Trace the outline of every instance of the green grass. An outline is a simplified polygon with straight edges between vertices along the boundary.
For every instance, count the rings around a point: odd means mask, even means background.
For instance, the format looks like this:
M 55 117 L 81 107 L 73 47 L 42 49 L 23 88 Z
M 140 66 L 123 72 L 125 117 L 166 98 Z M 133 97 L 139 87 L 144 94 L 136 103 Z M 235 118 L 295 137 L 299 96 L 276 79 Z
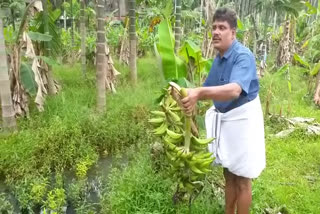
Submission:
M 124 150 L 129 146 L 145 142 L 149 139 L 146 135 L 148 113 L 154 104 L 157 88 L 151 89 L 152 85 L 161 87 L 164 79 L 158 78 L 160 74 L 154 75 L 157 70 L 155 64 L 143 58 L 138 65 L 143 67 L 139 73 L 140 81 L 138 86 L 134 89 L 127 84 L 128 68 L 117 63 L 117 67 L 121 74 L 117 87 L 119 91 L 115 94 L 107 93 L 107 102 L 106 113 L 98 115 L 95 110 L 96 95 L 95 84 L 95 74 L 92 68 L 88 71 L 88 79 L 82 78 L 81 70 L 79 64 L 58 66 L 54 67 L 54 74 L 61 86 L 61 91 L 55 96 L 47 97 L 44 112 L 40 112 L 32 105 L 29 119 L 22 118 L 18 120 L 19 132 L 8 136 L 0 136 L 0 175 L 10 187 L 18 199 L 22 208 L 29 209 L 40 204 L 33 200 L 32 186 L 46 179 L 51 178 L 52 174 L 63 174 L 65 170 L 77 173 L 78 167 L 84 166 L 87 171 L 97 160 L 100 155 L 113 154 Z M 50 183 L 43 198 L 45 202 L 48 191 L 58 187 L 55 182 Z
M 298 129 L 287 137 L 283 139 L 273 137 L 273 134 L 281 131 L 286 128 L 286 125 L 265 118 L 267 162 L 267 167 L 263 172 L 259 178 L 253 181 L 253 201 L 251 213 L 277 213 L 308 214 L 317 214 L 319 210 L 320 198 L 320 182 L 319 178 L 320 160 L 320 136 L 307 136 L 304 130 Z M 173 181 L 168 182 L 165 176 L 161 181 L 161 177 L 166 175 L 157 175 L 151 168 L 151 162 L 145 156 L 149 153 L 143 150 L 134 156 L 138 158 L 134 161 L 122 171 L 117 170 L 113 172 L 111 183 L 112 188 L 110 197 L 103 204 L 115 213 L 157 213 L 187 213 L 186 207 L 173 207 L 171 202 L 162 197 L 171 197 L 173 192 Z M 312 96 L 308 91 L 308 78 L 296 68 L 291 70 L 291 76 L 290 81 L 292 85 L 292 91 L 289 92 L 287 81 L 284 75 L 268 74 L 261 80 L 261 91 L 260 96 L 264 108 L 268 89 L 271 85 L 273 94 L 271 102 L 270 111 L 273 114 L 279 114 L 282 107 L 282 115 L 286 117 L 314 117 L 319 123 L 320 119 L 319 108 L 312 103 Z M 207 183 L 204 194 L 203 192 L 195 203 L 192 213 L 223 213 L 223 194 L 214 194 L 211 192 L 218 191 L 217 186 L 212 187 Z M 222 173 L 220 168 L 216 168 L 213 175 L 208 178 L 208 181 L 214 182 L 223 182 Z M 165 194 L 163 187 L 166 187 L 172 194 Z M 123 208 L 124 200 L 126 205 Z M 163 196 L 158 198 L 157 195 Z
M 254 182 L 253 197 L 253 203 L 254 211 L 251 213 L 260 213 L 262 207 L 278 207 L 285 206 L 289 213 L 303 214 L 314 213 L 319 213 L 320 195 L 320 182 L 319 178 L 320 172 L 320 136 L 308 136 L 305 132 L 305 130 L 299 129 L 295 131 L 286 138 L 276 138 L 271 135 L 284 130 L 286 127 L 274 121 L 269 121 L 266 117 L 266 137 L 267 167 L 259 178 Z M 290 94 L 285 76 L 273 74 L 268 74 L 262 79 L 261 83 L 262 89 L 260 95 L 264 107 L 268 88 L 272 85 L 273 96 L 271 102 L 271 114 L 279 114 L 281 106 L 285 117 L 302 117 L 315 118 L 319 124 L 320 120 L 320 109 L 312 103 L 312 95 L 308 90 L 308 78 L 297 68 L 293 68 L 290 72 L 292 87 Z

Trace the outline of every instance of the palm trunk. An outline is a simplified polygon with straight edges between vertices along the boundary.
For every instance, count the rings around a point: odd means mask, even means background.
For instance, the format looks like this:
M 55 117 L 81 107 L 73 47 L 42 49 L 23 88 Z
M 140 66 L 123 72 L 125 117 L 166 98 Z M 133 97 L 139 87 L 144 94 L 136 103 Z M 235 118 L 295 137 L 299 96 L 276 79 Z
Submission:
M 182 32 L 181 27 L 181 0 L 175 0 L 176 3 L 175 8 L 175 19 L 176 17 L 175 24 L 175 51 L 177 52 L 179 50 L 180 46 L 181 32 Z
M 314 95 L 314 100 L 315 104 L 320 106 L 320 70 L 317 75 L 316 82 L 316 87 Z
M 276 29 L 277 17 L 277 13 L 275 10 L 275 13 L 273 23 L 273 31 L 277 30 Z
M 137 81 L 137 76 L 136 57 L 137 52 L 136 45 L 136 37 L 135 18 L 135 7 L 136 1 L 134 0 L 130 0 L 129 3 L 129 8 L 130 24 L 129 28 L 130 46 L 130 56 L 129 63 L 130 71 L 131 81 L 133 85 L 136 85 Z
M 71 43 L 73 49 L 74 46 L 74 35 L 73 20 L 73 0 L 70 0 L 70 4 L 71 14 Z
M 11 9 L 10 8 L 12 21 L 13 30 L 14 32 L 16 28 L 15 25 L 15 17 L 13 9 Z
M 105 111 L 106 103 L 106 71 L 105 67 L 106 65 L 105 34 L 104 25 L 105 21 L 103 13 L 104 14 L 105 13 L 104 8 L 104 0 L 98 0 L 97 3 L 96 10 L 97 10 L 96 14 L 97 18 L 97 41 L 96 45 L 97 49 L 96 58 L 96 73 L 97 95 L 97 111 L 99 112 L 103 112 Z
M 63 12 L 64 12 L 64 29 L 67 30 L 67 24 L 66 26 L 67 19 L 66 15 L 67 16 L 65 8 Z M 64 1 L 65 3 L 65 0 Z
M 291 59 L 290 44 L 290 20 L 288 17 L 284 24 L 283 32 L 283 36 L 280 41 L 277 52 L 277 58 L 276 56 L 277 65 L 280 66 L 290 63 Z
M 82 71 L 84 78 L 86 75 L 86 34 L 85 17 L 85 9 L 86 5 L 85 4 L 85 0 L 81 0 L 81 12 L 80 10 L 81 16 L 80 30 L 81 32 L 81 55 Z
M 253 53 L 256 57 L 257 47 L 258 31 L 258 25 L 257 27 L 258 22 L 259 14 L 258 15 L 256 10 L 252 16 L 251 15 L 252 21 L 252 23 L 254 28 L 254 32 L 253 35 L 254 33 L 253 49 Z
M 16 125 L 15 112 L 14 112 L 12 100 L 10 86 L 10 82 L 8 73 L 7 56 L 5 48 L 5 43 L 4 39 L 3 28 L 2 17 L 0 17 L 0 96 L 2 113 L 3 127 L 5 131 L 11 131 L 16 130 Z
M 52 74 L 51 67 L 48 63 L 47 65 L 48 69 L 47 73 L 48 87 L 48 91 L 49 95 L 53 95 L 57 93 Z M 47 0 L 42 0 L 43 8 L 44 27 L 44 32 L 45 34 L 49 34 L 49 30 L 48 19 L 49 18 L 48 13 L 47 4 Z M 50 47 L 50 43 L 48 42 L 44 42 L 45 50 L 45 55 L 48 57 L 50 57 L 51 50 Z

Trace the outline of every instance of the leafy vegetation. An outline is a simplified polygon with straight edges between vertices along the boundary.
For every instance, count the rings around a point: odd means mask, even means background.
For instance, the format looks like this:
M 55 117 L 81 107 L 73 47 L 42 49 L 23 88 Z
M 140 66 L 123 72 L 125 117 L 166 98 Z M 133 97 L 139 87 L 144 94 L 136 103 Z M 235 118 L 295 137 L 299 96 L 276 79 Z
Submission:
M 173 203 L 177 185 L 177 177 L 167 174 L 171 167 L 152 133 L 153 128 L 147 121 L 153 116 L 149 113 L 159 108 L 159 101 L 163 98 L 161 90 L 172 80 L 185 87 L 201 86 L 209 70 L 216 53 L 212 45 L 212 14 L 217 7 L 226 6 L 235 9 L 238 14 L 237 39 L 253 51 L 256 57 L 258 74 L 260 78 L 260 96 L 265 116 L 267 167 L 259 178 L 253 181 L 253 201 L 251 213 L 274 213 L 307 214 L 319 212 L 320 196 L 319 164 L 320 137 L 309 133 L 303 125 L 284 136 L 278 134 L 293 127 L 288 119 L 293 117 L 314 118 L 315 125 L 320 122 L 319 106 L 320 102 L 320 18 L 319 1 L 283 0 L 279 1 L 227 0 L 218 1 L 208 0 L 178 0 L 175 5 L 172 0 L 130 0 L 131 13 L 129 18 L 123 1 L 111 1 L 99 0 L 100 8 L 95 1 L 40 1 L 2 0 L 0 4 L 1 43 L 0 48 L 0 94 L 2 115 L 0 134 L 0 213 L 58 213 L 73 212 L 82 214 L 101 213 L 217 213 L 224 213 L 224 182 L 221 168 L 215 167 L 202 179 L 203 187 L 192 204 Z M 197 119 L 200 135 L 204 135 L 203 119 L 205 111 L 211 103 L 199 102 Z M 97 101 L 102 97 L 101 104 L 97 110 Z M 2 131 L 19 130 L 12 133 Z M 137 76 L 134 71 L 137 62 Z M 94 72 L 99 68 L 100 74 Z

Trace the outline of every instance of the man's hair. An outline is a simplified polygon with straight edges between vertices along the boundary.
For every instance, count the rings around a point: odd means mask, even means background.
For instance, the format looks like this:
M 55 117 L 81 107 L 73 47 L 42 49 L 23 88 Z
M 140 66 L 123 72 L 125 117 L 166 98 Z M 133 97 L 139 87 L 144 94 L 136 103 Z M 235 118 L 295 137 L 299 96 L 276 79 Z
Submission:
M 213 18 L 213 22 L 216 21 L 227 21 L 231 28 L 237 28 L 237 15 L 235 11 L 231 9 L 223 7 L 216 10 L 214 15 Z

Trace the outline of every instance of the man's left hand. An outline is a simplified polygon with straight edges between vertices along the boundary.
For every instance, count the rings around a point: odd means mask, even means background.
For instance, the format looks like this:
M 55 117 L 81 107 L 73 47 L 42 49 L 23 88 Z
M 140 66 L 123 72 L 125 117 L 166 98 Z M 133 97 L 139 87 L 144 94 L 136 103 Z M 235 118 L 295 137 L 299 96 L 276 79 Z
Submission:
M 199 98 L 199 90 L 201 89 L 197 88 L 193 89 L 189 88 L 190 89 L 187 89 L 188 96 L 186 97 L 181 100 L 184 108 L 184 110 L 188 115 L 192 115 L 192 113 L 195 108 L 197 102 Z

